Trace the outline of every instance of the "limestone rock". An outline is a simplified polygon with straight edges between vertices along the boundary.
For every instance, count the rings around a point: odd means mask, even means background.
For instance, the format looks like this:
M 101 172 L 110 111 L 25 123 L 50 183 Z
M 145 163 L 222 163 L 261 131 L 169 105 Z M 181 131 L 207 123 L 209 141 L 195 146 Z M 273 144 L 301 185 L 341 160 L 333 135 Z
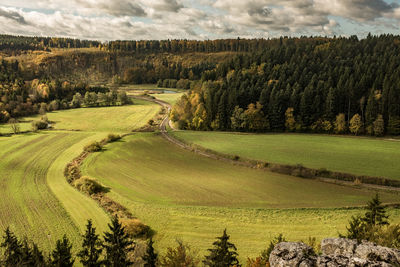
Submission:
M 307 245 L 303 243 L 287 242 L 281 242 L 275 246 L 274 250 L 270 253 L 270 267 L 285 267 L 296 266 L 301 267 L 316 266 L 317 258 L 312 248 Z
M 364 241 L 360 245 L 357 241 L 343 238 L 326 238 L 321 243 L 321 247 L 322 255 L 317 256 L 311 247 L 303 243 L 283 242 L 276 245 L 270 256 L 270 267 L 287 267 L 291 266 L 296 267 L 316 266 L 321 267 L 343 267 L 347 266 L 354 267 L 378 267 L 400 266 L 400 250 L 380 246 L 373 243 Z

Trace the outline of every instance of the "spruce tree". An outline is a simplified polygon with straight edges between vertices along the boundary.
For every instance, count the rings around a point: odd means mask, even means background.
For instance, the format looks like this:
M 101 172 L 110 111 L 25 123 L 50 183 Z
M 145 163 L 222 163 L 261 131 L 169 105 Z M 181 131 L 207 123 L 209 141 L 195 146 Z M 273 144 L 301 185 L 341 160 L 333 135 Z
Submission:
M 151 237 L 148 243 L 146 253 L 142 258 L 144 262 L 144 266 L 147 267 L 154 267 L 156 266 L 158 254 L 156 253 L 155 253 L 153 245 L 154 243 L 152 239 Z
M 42 252 L 34 242 L 32 245 L 32 256 L 34 264 L 34 266 L 38 266 L 36 267 L 42 266 L 46 266 L 47 264 L 45 257 L 44 257 Z
M 3 240 L 4 238 L 3 243 L 1 243 L 0 247 L 3 248 L 3 265 L 6 266 L 15 266 L 19 264 L 20 264 L 22 257 L 22 247 L 21 243 L 11 230 L 10 230 L 8 226 L 4 233 Z
M 65 234 L 61 240 L 57 240 L 56 247 L 53 251 L 51 255 L 51 263 L 53 266 L 62 267 L 72 267 L 75 261 L 72 256 L 71 249 L 72 249 L 72 245 L 66 236 Z
M 225 229 L 222 236 L 217 238 L 218 240 L 213 243 L 214 248 L 207 250 L 211 253 L 204 258 L 206 259 L 202 262 L 207 266 L 216 267 L 239 266 L 239 262 L 237 258 L 238 255 L 236 246 L 228 241 L 230 237 L 227 234 Z
M 80 261 L 84 266 L 93 267 L 101 266 L 100 257 L 103 249 L 102 247 L 102 243 L 100 239 L 98 234 L 96 234 L 96 229 L 92 225 L 92 221 L 88 220 L 86 227 L 86 231 L 83 237 L 82 249 L 78 254 Z
M 21 250 L 21 262 L 20 264 L 24 266 L 36 266 L 34 260 L 32 250 L 28 243 L 27 239 L 25 238 L 22 243 Z
M 365 214 L 364 220 L 368 225 L 373 226 L 378 225 L 380 226 L 389 224 L 387 220 L 389 216 L 387 215 L 386 214 L 386 210 L 379 198 L 379 194 L 376 194 L 374 198 L 370 201 L 368 202 L 367 207 L 367 211 Z
M 108 224 L 110 231 L 104 234 L 104 243 L 103 247 L 105 248 L 106 252 L 105 265 L 108 266 L 118 267 L 121 266 L 128 266 L 134 264 L 128 258 L 128 253 L 134 250 L 133 243 L 130 239 L 128 234 L 126 233 L 124 228 L 119 222 L 118 217 L 113 217 L 111 224 Z

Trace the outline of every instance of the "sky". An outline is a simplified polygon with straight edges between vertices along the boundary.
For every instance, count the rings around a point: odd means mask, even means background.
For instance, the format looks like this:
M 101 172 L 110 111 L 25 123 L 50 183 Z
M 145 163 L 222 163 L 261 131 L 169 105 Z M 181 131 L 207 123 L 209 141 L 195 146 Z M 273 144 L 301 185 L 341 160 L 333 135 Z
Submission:
M 5 34 L 37 36 L 52 36 L 99 40 L 103 41 L 118 40 L 202 39 L 243 38 L 272 38 L 282 36 L 334 36 L 344 36 L 357 35 L 361 38 L 365 37 L 369 32 L 375 35 L 385 33 L 400 34 L 400 0 L 0 0 L 0 33 Z

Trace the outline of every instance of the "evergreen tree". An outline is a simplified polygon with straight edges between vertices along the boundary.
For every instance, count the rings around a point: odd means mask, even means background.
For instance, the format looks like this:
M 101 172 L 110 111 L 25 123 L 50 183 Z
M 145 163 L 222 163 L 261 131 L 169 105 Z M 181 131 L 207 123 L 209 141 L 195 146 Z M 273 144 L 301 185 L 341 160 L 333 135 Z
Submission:
M 46 266 L 47 264 L 45 257 L 44 257 L 42 252 L 34 242 L 32 245 L 32 257 L 34 262 L 34 266 L 41 267 Z
M 21 256 L 21 261 L 20 265 L 25 266 L 36 266 L 34 260 L 32 250 L 28 243 L 27 239 L 25 238 L 22 243 L 21 250 L 22 255 Z
M 103 246 L 106 252 L 106 257 L 104 262 L 106 266 L 111 266 L 115 267 L 124 266 L 129 266 L 133 264 L 128 258 L 128 253 L 134 250 L 133 243 L 130 239 L 128 234 L 125 232 L 125 228 L 121 224 L 118 219 L 118 217 L 113 217 L 111 224 L 108 224 L 110 231 L 104 234 L 104 242 Z
M 363 220 L 369 225 L 371 226 L 380 225 L 387 225 L 388 221 L 387 220 L 389 216 L 387 215 L 386 214 L 386 210 L 379 198 L 379 197 L 378 193 L 372 200 L 368 202 L 367 211 Z
M 376 120 L 374 121 L 373 126 L 374 135 L 377 136 L 383 136 L 384 134 L 384 129 L 385 131 L 384 125 L 384 121 L 383 116 L 379 114 Z
M 93 267 L 100 266 L 101 264 L 100 257 L 103 249 L 102 248 L 102 243 L 100 239 L 98 234 L 96 234 L 96 230 L 97 229 L 92 226 L 92 221 L 88 219 L 88 222 L 86 226 L 86 231 L 83 237 L 82 249 L 78 254 L 79 259 L 80 257 L 80 261 L 84 266 Z
M 154 250 L 153 243 L 154 243 L 152 238 L 151 237 L 148 243 L 146 253 L 142 258 L 144 262 L 144 267 L 156 267 L 158 255 Z
M 216 267 L 238 266 L 239 262 L 237 258 L 238 254 L 236 251 L 237 250 L 235 245 L 229 242 L 229 237 L 227 234 L 225 229 L 222 236 L 217 238 L 218 240 L 213 243 L 214 248 L 207 250 L 211 253 L 204 258 L 206 259 L 202 262 L 207 266 Z
M 56 247 L 53 251 L 51 255 L 51 262 L 53 266 L 60 267 L 72 267 L 74 263 L 75 259 L 74 261 L 71 250 L 72 249 L 72 245 L 66 236 L 65 234 L 61 240 L 57 240 Z
M 4 238 L 3 243 L 1 243 L 0 247 L 3 248 L 3 262 L 4 266 L 16 266 L 21 263 L 22 255 L 22 247 L 21 243 L 11 230 L 7 228 L 4 233 L 3 240 Z

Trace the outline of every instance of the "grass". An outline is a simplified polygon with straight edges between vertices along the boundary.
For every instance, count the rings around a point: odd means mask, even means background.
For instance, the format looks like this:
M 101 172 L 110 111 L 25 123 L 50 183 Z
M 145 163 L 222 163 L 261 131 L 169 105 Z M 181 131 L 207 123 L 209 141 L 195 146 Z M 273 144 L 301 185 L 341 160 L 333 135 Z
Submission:
M 294 134 L 244 134 L 221 132 L 207 132 L 179 131 L 172 133 L 179 138 L 184 140 L 221 153 L 237 155 L 244 158 L 260 160 L 275 163 L 296 165 L 301 164 L 307 167 L 314 168 L 325 168 L 332 171 L 344 172 L 361 175 L 377 176 L 381 176 L 393 179 L 400 179 L 400 169 L 398 166 L 400 155 L 400 142 L 393 140 L 388 140 L 362 137 Z
M 216 236 L 222 233 L 223 228 L 227 227 L 242 256 L 255 256 L 274 235 L 282 232 L 292 240 L 307 239 L 308 235 L 320 238 L 337 235 L 338 230 L 344 232 L 346 223 L 352 214 L 361 213 L 360 209 L 341 209 L 340 207 L 365 204 L 375 192 L 368 190 L 323 183 L 312 180 L 302 179 L 233 165 L 206 158 L 176 147 L 157 135 L 150 133 L 140 133 L 126 137 L 122 141 L 108 145 L 105 151 L 91 155 L 85 162 L 82 169 L 84 173 L 97 179 L 111 189 L 109 196 L 128 207 L 133 214 L 157 231 L 156 241 L 160 250 L 172 245 L 176 237 L 180 237 L 203 252 L 209 247 Z M 399 194 L 380 193 L 385 202 L 398 202 Z M 394 208 L 391 212 L 395 220 L 400 220 L 400 210 Z
M 28 236 L 37 242 L 42 248 L 48 248 L 54 244 L 56 239 L 61 237 L 65 233 L 75 242 L 79 237 L 79 232 L 76 224 L 74 224 L 66 210 L 61 206 L 57 198 L 49 188 L 46 179 L 46 175 L 48 170 L 65 148 L 72 145 L 82 137 L 76 134 L 60 133 L 56 134 L 40 134 L 24 135 L 6 138 L 0 142 L 1 172 L 1 178 L 2 196 L 0 199 L 0 224 L 2 231 L 8 226 L 20 236 Z
M 183 93 L 166 93 L 162 94 L 151 94 L 158 99 L 168 103 L 171 105 L 173 105 L 185 94 Z
M 10 124 L 0 124 L 0 134 L 13 134 L 13 132 Z M 30 122 L 22 122 L 18 123 L 21 132 L 23 132 L 30 131 L 32 128 L 32 126 Z
M 55 122 L 54 129 L 73 130 L 99 132 L 103 132 L 126 133 L 142 126 L 144 121 L 147 122 L 149 119 L 154 117 L 160 110 L 159 106 L 145 101 L 138 100 L 134 100 L 135 105 L 112 107 L 95 108 L 75 109 L 53 112 L 47 114 L 49 120 Z
M 93 141 L 99 141 L 111 133 L 124 133 L 144 125 L 158 112 L 160 106 L 144 101 L 135 101 L 135 105 L 121 107 L 93 108 L 69 110 L 47 113 L 49 120 L 58 122 L 52 126 L 56 129 L 67 129 L 65 130 L 55 130 L 9 136 L 10 137 L 0 137 L 0 182 L 2 190 L 0 201 L 0 232 L 9 226 L 20 237 L 27 236 L 35 241 L 43 249 L 47 251 L 54 248 L 56 242 L 65 232 L 77 248 L 81 241 L 81 234 L 84 230 L 87 219 L 92 219 L 99 232 L 106 230 L 109 219 L 108 215 L 100 208 L 96 202 L 76 190 L 67 183 L 63 173 L 65 165 L 82 152 L 84 146 Z M 40 118 L 39 116 L 20 119 L 24 121 L 28 121 Z M 81 131 L 70 131 L 79 129 Z
M 86 108 L 63 110 L 56 111 L 47 113 L 46 115 L 51 123 L 52 127 L 57 130 L 77 131 L 96 132 L 111 132 L 120 134 L 129 132 L 146 124 L 148 120 L 154 117 L 160 111 L 160 106 L 151 102 L 140 100 L 134 100 L 134 105 L 108 107 L 94 108 Z M 21 130 L 32 130 L 31 121 L 40 119 L 41 115 L 37 115 L 20 119 L 24 122 L 19 123 Z M 6 125 L 0 125 L 0 134 L 3 128 L 5 133 L 11 133 L 10 125 L 4 124 Z

